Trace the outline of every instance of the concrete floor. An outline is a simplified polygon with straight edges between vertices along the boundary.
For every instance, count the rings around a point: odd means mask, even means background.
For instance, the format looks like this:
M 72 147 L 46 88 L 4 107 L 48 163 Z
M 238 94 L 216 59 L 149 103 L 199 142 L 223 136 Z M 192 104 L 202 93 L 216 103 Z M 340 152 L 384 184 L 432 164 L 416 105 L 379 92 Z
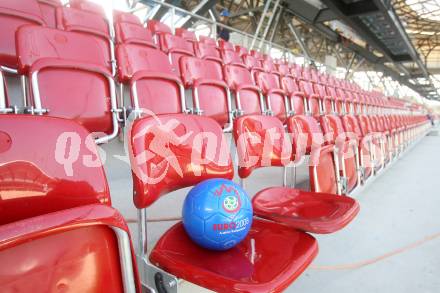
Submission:
M 315 235 L 318 240 L 320 251 L 312 265 L 285 292 L 315 292 L 324 291 L 328 293 L 377 292 L 440 292 L 440 179 L 437 168 L 440 164 L 440 136 L 426 136 L 416 145 L 361 192 L 354 195 L 360 201 L 361 211 L 356 219 L 343 230 L 331 235 Z M 129 223 L 133 238 L 136 239 L 136 211 L 132 202 L 132 186 L 129 167 L 122 144 L 115 142 L 102 147 L 107 151 L 106 170 L 111 190 L 113 205 L 120 210 Z M 180 217 L 182 204 L 188 188 L 161 199 L 148 210 L 148 218 L 153 219 L 175 217 Z M 247 183 L 250 196 L 263 187 L 280 185 L 282 181 L 282 169 L 268 168 L 255 173 Z M 176 222 L 168 221 L 148 223 L 150 249 L 163 232 Z M 203 292 L 186 283 L 183 292 Z M 307 168 L 301 167 L 298 172 L 298 181 L 303 181 Z

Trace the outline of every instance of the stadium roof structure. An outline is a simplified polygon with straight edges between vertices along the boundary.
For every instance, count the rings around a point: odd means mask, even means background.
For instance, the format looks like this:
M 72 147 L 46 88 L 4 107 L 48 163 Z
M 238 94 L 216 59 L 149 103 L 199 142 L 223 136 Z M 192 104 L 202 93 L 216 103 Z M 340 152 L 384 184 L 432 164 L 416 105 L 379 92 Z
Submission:
M 302 53 L 306 58 L 323 63 L 326 55 L 336 55 L 338 62 L 338 66 L 345 67 L 350 74 L 357 70 L 366 70 L 379 71 L 429 99 L 440 100 L 439 79 L 440 75 L 440 0 L 270 0 L 266 1 L 256 0 L 222 0 L 218 1 L 206 0 L 201 1 L 183 0 L 177 5 L 197 14 L 215 18 L 219 17 L 218 12 L 225 8 L 230 11 L 230 25 L 235 28 L 290 49 L 295 53 Z M 185 27 L 191 26 L 196 20 L 190 18 Z M 156 17 L 164 16 L 159 11 Z M 175 5 L 176 1 L 170 1 Z M 147 3 L 152 1 L 141 1 Z

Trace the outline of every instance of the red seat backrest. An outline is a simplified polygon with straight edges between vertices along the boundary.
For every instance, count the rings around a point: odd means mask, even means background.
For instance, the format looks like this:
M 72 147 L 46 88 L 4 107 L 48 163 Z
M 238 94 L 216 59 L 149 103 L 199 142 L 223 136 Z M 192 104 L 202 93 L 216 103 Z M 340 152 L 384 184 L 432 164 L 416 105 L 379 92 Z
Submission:
M 285 101 L 286 103 L 285 93 L 280 87 L 278 76 L 274 74 L 269 73 L 265 72 L 257 72 L 257 84 L 261 89 L 263 93 L 266 97 L 266 102 L 270 108 L 274 116 L 276 116 L 284 123 L 287 116 Z
M 15 69 L 17 68 L 17 61 L 16 44 L 15 33 L 20 26 L 28 24 L 39 25 L 45 25 L 38 3 L 34 0 L 2 0 L 0 3 L 0 28 L 1 26 L 0 35 L 0 65 Z
M 301 115 L 305 114 L 306 110 L 306 101 L 305 97 L 302 92 L 301 92 L 296 80 L 292 77 L 292 76 L 289 75 L 282 77 L 281 82 L 282 87 L 288 97 L 290 101 L 290 108 L 291 112 L 293 109 L 295 115 Z
M 199 38 L 199 42 L 204 44 L 215 48 L 217 47 L 217 43 L 216 42 L 213 38 L 206 36 L 200 35 Z
M 147 27 L 151 32 L 154 35 L 159 35 L 165 33 L 173 34 L 172 33 L 171 28 L 165 24 L 159 21 L 155 20 L 149 20 L 147 23 Z
M 319 101 L 319 97 L 315 92 L 313 86 L 313 85 L 310 81 L 304 80 L 300 80 L 299 82 L 299 86 L 302 92 L 304 92 L 308 101 L 309 109 L 309 110 L 313 116 L 318 117 L 319 117 L 320 113 Z
M 235 50 L 242 58 L 242 56 L 247 54 L 249 53 L 247 49 L 248 48 L 246 48 L 242 46 L 237 45 L 235 46 Z
M 101 43 L 91 36 L 78 33 L 65 32 L 54 29 L 34 26 L 23 26 L 17 33 L 17 50 L 19 53 L 19 71 L 23 73 L 30 69 L 31 65 L 43 58 L 53 58 L 69 60 L 83 63 L 92 64 L 100 67 L 104 70 L 105 68 L 110 69 L 110 57 L 106 53 L 106 48 L 101 46 Z
M 219 51 L 217 50 L 215 46 L 212 46 L 212 44 L 200 41 L 201 42 L 196 43 L 195 46 L 196 56 L 199 58 L 203 59 L 214 60 L 220 63 L 222 63 L 222 62 Z
M 171 52 L 180 52 L 183 54 L 190 55 L 188 56 L 193 56 L 194 54 L 193 46 L 183 38 L 178 36 L 173 35 L 168 33 L 165 33 L 160 35 L 159 39 L 161 50 L 162 50 L 166 53 Z
M 218 41 L 218 46 L 220 50 L 229 51 L 234 51 L 234 45 L 231 43 L 220 38 Z
M 249 85 L 254 85 L 250 72 L 245 68 L 241 66 L 235 65 L 225 65 L 224 68 L 224 72 L 225 80 L 229 88 L 233 90 L 237 90 L 240 86 Z
M 195 81 L 198 79 L 209 79 L 213 80 L 222 81 L 223 79 L 223 74 L 222 70 L 218 68 L 217 63 L 209 60 L 202 60 L 198 58 L 192 57 L 183 57 L 180 64 L 182 75 L 182 79 L 184 83 L 185 87 L 189 87 L 193 86 Z
M 122 292 L 126 286 L 140 292 L 139 280 L 135 273 L 133 251 L 130 246 L 129 230 L 121 214 L 111 207 L 109 188 L 96 146 L 86 129 L 73 121 L 50 117 L 23 115 L 0 115 L 0 264 L 0 286 L 4 292 L 41 292 L 56 291 L 65 286 L 74 291 L 81 291 L 85 288 L 110 292 Z M 92 275 L 83 273 L 85 267 L 89 268 Z M 124 259 L 125 267 L 121 265 L 120 259 Z
M 335 144 L 340 143 L 346 140 L 346 136 L 341 119 L 338 116 L 334 115 L 323 115 L 320 119 L 320 123 L 324 134 L 326 139 L 326 143 L 329 144 Z
M 257 115 L 245 115 L 234 120 L 234 139 L 236 143 L 239 162 L 238 174 L 242 178 L 247 178 L 256 169 L 261 167 L 278 166 L 285 166 L 290 162 L 292 145 L 287 134 L 285 133 L 283 125 L 277 117 Z
M 35 26 L 26 26 L 19 29 L 17 33 L 17 51 L 19 55 L 19 65 L 20 73 L 25 74 L 31 79 L 34 73 L 38 73 L 38 83 L 31 83 L 34 100 L 37 96 L 37 85 L 43 108 L 48 108 L 51 116 L 73 119 L 85 126 L 91 132 L 103 132 L 110 134 L 115 128 L 113 117 L 111 99 L 114 94 L 111 90 L 112 78 L 108 53 L 105 46 L 95 37 L 88 35 Z M 33 106 L 38 106 L 35 102 Z
M 174 115 L 163 115 L 156 117 L 148 117 L 136 120 L 130 128 L 129 149 L 129 154 L 133 175 L 134 201 L 137 208 L 144 208 L 150 206 L 161 196 L 178 189 L 194 185 L 204 180 L 212 178 L 222 178 L 233 179 L 233 167 L 229 152 L 229 148 L 221 129 L 215 121 L 207 117 L 192 115 L 176 114 Z M 147 152 L 153 156 L 147 160 L 138 160 Z
M 301 79 L 303 76 L 303 67 L 301 65 L 293 63 L 290 68 L 290 71 L 293 76 L 298 79 Z
M 72 121 L 50 117 L 23 115 L 0 115 L 0 225 L 56 211 L 83 205 L 98 203 L 110 205 L 109 189 L 102 164 L 99 157 L 95 143 L 85 128 Z
M 115 35 L 116 43 L 121 44 L 121 43 L 130 44 L 138 44 L 146 46 L 156 48 L 151 32 L 142 26 L 139 19 L 133 14 L 120 12 L 115 17 Z
M 39 6 L 40 6 L 41 14 L 47 26 L 52 28 L 56 28 L 56 8 L 61 6 L 62 5 L 60 1 L 58 0 L 38 0 Z
M 132 106 L 138 105 L 140 109 L 147 109 L 156 114 L 173 113 L 181 113 L 185 105 L 182 105 L 182 92 L 180 91 L 178 78 L 170 64 L 166 55 L 160 50 L 132 44 L 125 45 L 121 44 L 116 47 L 116 55 L 118 59 L 118 75 L 121 82 L 130 83 Z M 137 97 L 137 102 L 132 88 L 135 87 Z
M 58 7 L 57 10 L 57 25 L 59 29 L 63 29 L 67 31 L 77 32 L 86 34 L 90 34 L 103 39 L 108 42 L 110 39 L 109 27 L 105 19 L 101 16 L 91 12 L 84 10 L 66 7 Z
M 310 116 L 300 115 L 296 115 L 289 118 L 287 125 L 289 133 L 291 133 L 293 142 L 294 152 L 297 154 L 304 154 L 308 155 L 312 152 L 312 147 L 321 147 L 324 143 L 324 136 L 320 127 L 318 123 L 314 118 Z
M 189 31 L 184 28 L 176 28 L 175 31 L 175 35 L 183 38 L 187 41 L 191 43 L 193 43 L 197 42 L 197 38 L 195 32 L 193 31 Z
M 262 70 L 262 67 L 260 61 L 258 61 L 255 57 L 251 55 L 246 54 L 242 56 L 243 61 L 247 68 L 251 70 L 260 69 Z
M 281 76 L 291 75 L 290 74 L 289 68 L 288 64 L 282 63 L 278 63 L 280 64 L 276 64 L 276 67 Z
M 106 16 L 102 5 L 92 2 L 88 0 L 69 0 L 70 7 L 78 9 L 96 14 L 98 14 L 102 16 Z
M 167 33 L 163 33 L 159 35 L 159 41 L 161 49 L 166 53 L 169 54 L 170 60 L 173 67 L 173 71 L 179 76 L 181 75 L 180 70 L 180 59 L 184 56 L 194 56 L 194 52 L 192 44 L 187 41 L 181 37 L 177 36 Z
M 364 115 L 360 115 L 356 116 L 358 117 L 359 126 L 361 130 L 363 138 L 364 137 L 368 135 L 368 134 L 372 132 L 371 125 L 368 116 Z
M 229 50 L 221 50 L 220 52 L 223 63 L 224 64 L 229 64 L 245 66 L 241 58 L 238 54 L 237 52 Z
M 259 61 L 264 59 L 264 57 L 262 53 L 256 50 L 250 50 L 250 52 L 249 52 L 251 56 L 253 56 Z
M 259 90 L 254 84 L 250 72 L 245 68 L 240 65 L 224 65 L 224 72 L 225 80 L 228 86 L 235 94 L 236 108 L 242 110 L 244 114 L 261 114 L 263 110 L 263 105 L 261 105 L 261 101 L 260 97 Z M 239 99 L 237 99 L 237 94 L 239 95 Z
M 276 69 L 275 64 L 274 64 L 272 59 L 269 58 L 262 61 L 262 65 L 263 69 L 267 72 L 273 73 L 276 72 L 279 76 L 279 74 Z
M 264 72 L 259 72 L 257 75 L 257 83 L 261 88 L 263 92 L 263 93 L 267 94 L 270 90 L 275 89 L 281 89 L 278 77 L 275 75 L 270 73 Z
M 209 60 L 204 60 L 193 57 L 182 57 L 180 62 L 182 77 L 185 87 L 191 87 L 193 91 L 193 104 L 197 109 L 197 104 L 199 104 L 199 110 L 203 110 L 203 114 L 214 118 L 223 128 L 229 120 L 230 104 L 226 82 L 224 84 L 222 68 L 217 62 Z
M 342 117 L 342 123 L 346 133 L 352 133 L 357 139 L 359 143 L 363 137 L 362 132 L 357 119 L 354 115 L 345 115 L 343 116 Z
M 335 163 L 333 155 L 333 145 L 323 146 L 324 140 L 323 134 L 317 121 L 312 116 L 296 115 L 289 118 L 287 124 L 289 133 L 291 133 L 294 147 L 293 157 L 295 158 L 295 162 L 299 163 L 304 154 L 306 155 L 310 155 L 309 166 L 309 174 L 311 191 L 329 193 L 338 193 L 337 182 L 337 176 L 335 167 Z

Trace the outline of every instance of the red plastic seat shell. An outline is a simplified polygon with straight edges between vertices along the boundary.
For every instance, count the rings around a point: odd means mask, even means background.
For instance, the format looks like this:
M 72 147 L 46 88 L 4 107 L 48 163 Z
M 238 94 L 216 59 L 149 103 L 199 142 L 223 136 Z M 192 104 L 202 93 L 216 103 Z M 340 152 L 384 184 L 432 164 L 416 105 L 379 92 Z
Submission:
M 252 199 L 254 214 L 260 217 L 272 220 L 285 225 L 308 232 L 323 234 L 336 232 L 344 227 L 353 220 L 359 211 L 359 204 L 353 199 L 349 197 L 325 193 L 314 193 L 287 187 L 271 187 L 258 192 Z
M 72 121 L 58 118 L 26 115 L 0 115 L 0 225 L 59 210 L 77 206 L 98 203 L 110 205 L 110 195 L 104 171 L 100 163 L 97 150 L 92 137 L 88 143 L 85 138 L 89 135 L 85 128 Z M 78 158 L 71 165 L 71 173 L 61 164 L 60 155 L 67 157 L 69 153 L 73 153 L 78 146 Z M 84 157 L 96 162 L 96 167 L 86 167 L 83 162 Z M 67 140 L 65 146 L 61 137 L 65 132 L 71 137 L 78 137 Z
M 114 209 L 108 206 L 100 205 L 87 205 L 43 215 L 0 226 L 0 286 L 3 292 L 55 292 L 61 290 L 65 290 L 77 292 L 122 292 L 123 288 L 118 244 L 115 233 L 111 228 L 118 228 L 128 233 L 128 229 L 122 216 Z M 132 259 L 136 291 L 140 293 L 140 286 L 134 257 Z M 131 255 L 134 256 L 133 247 L 131 247 Z
M 150 255 L 152 263 L 173 274 L 188 281 L 220 293 L 241 292 L 256 293 L 281 292 L 305 270 L 317 254 L 318 248 L 316 240 L 309 234 L 274 223 L 261 220 L 255 218 L 248 236 L 242 242 L 232 249 L 222 252 L 206 250 L 191 241 L 184 230 L 182 223 L 178 223 L 165 233 L 157 243 Z
M 19 65 L 19 70 L 21 74 L 25 74 L 29 67 L 42 58 L 66 59 L 77 62 L 86 63 L 93 65 L 97 65 L 108 70 L 108 74 L 110 74 L 110 57 L 107 51 L 107 45 L 96 38 L 92 36 L 80 33 L 62 31 L 55 29 L 27 25 L 20 28 L 17 33 L 17 49 Z
M 234 127 L 233 134 L 237 147 L 237 151 L 239 163 L 238 173 L 241 178 L 248 178 L 254 170 L 262 167 L 277 166 L 286 166 L 290 161 L 292 150 L 292 145 L 287 134 L 285 133 L 283 125 L 280 120 L 273 116 L 253 115 L 245 115 L 234 120 Z M 270 144 L 271 150 L 270 152 L 265 151 L 265 141 L 267 148 Z
M 41 15 L 41 11 L 37 1 L 29 0 L 4 0 L 0 2 L 0 24 L 1 28 L 0 33 L 0 65 L 6 66 L 12 68 L 17 68 L 17 59 L 15 35 L 17 29 L 21 26 L 29 24 L 32 25 L 44 25 L 43 15 Z
M 133 175 L 134 201 L 137 208 L 143 208 L 152 204 L 161 196 L 169 192 L 185 187 L 194 185 L 201 181 L 213 178 L 233 179 L 233 167 L 229 152 L 222 130 L 215 120 L 207 117 L 181 114 L 169 114 L 156 117 L 148 117 L 136 120 L 130 130 L 129 152 Z M 195 139 L 201 139 L 201 133 L 209 133 L 217 138 L 216 140 L 211 139 L 206 146 L 212 150 L 206 153 L 204 149 L 197 150 Z M 135 159 L 147 151 L 154 155 L 146 162 L 139 162 Z M 163 147 L 168 153 L 152 153 L 152 151 L 157 150 L 161 143 L 167 143 Z M 205 159 L 204 162 L 198 162 L 193 159 L 197 154 L 200 159 Z M 156 182 L 150 180 L 159 178 L 164 173 L 162 180 Z M 196 171 L 200 172 L 199 176 L 195 175 Z M 171 164 L 167 159 L 172 158 Z

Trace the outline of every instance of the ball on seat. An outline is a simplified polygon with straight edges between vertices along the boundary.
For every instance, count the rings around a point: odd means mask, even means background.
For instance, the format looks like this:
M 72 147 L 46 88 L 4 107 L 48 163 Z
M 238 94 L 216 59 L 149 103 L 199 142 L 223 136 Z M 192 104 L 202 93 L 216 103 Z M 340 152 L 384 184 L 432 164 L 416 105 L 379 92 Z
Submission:
M 252 223 L 252 205 L 247 194 L 240 186 L 229 180 L 223 179 L 210 179 L 200 183 L 191 189 L 184 202 L 183 209 L 183 222 L 186 232 L 193 241 L 204 248 L 215 250 L 226 250 L 232 248 L 244 239 L 248 233 Z

